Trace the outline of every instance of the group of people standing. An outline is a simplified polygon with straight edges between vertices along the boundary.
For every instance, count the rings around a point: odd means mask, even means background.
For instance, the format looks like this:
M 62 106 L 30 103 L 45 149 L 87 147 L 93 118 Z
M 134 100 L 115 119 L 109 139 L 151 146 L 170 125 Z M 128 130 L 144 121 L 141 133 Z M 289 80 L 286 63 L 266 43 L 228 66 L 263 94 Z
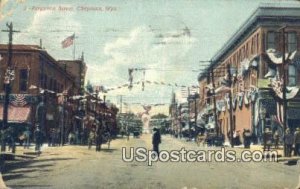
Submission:
M 292 155 L 292 151 L 294 150 L 294 155 L 296 156 L 300 156 L 300 128 L 297 128 L 295 132 L 293 134 L 289 128 L 285 130 L 285 135 L 284 139 L 286 147 L 286 152 L 285 156 L 291 157 L 290 156 Z

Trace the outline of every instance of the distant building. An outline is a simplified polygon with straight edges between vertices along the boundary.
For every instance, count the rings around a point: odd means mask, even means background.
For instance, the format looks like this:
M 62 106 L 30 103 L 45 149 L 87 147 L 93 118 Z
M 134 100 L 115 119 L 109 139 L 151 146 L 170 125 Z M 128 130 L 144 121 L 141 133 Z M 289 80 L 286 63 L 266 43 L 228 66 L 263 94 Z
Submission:
M 66 69 L 67 72 L 75 78 L 75 84 L 77 88 L 80 88 L 81 95 L 82 94 L 84 93 L 84 89 L 85 79 L 87 68 L 86 64 L 85 64 L 83 56 L 82 56 L 80 60 L 59 60 L 58 62 L 60 66 L 64 69 Z

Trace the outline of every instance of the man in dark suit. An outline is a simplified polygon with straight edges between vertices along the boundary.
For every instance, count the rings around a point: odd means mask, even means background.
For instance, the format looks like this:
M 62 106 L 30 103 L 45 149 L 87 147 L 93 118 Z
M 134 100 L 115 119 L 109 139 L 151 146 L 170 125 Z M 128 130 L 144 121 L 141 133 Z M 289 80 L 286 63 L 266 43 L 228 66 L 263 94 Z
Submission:
M 158 156 L 159 154 L 159 145 L 161 142 L 161 136 L 158 128 L 154 128 L 153 130 L 154 132 L 152 137 L 153 151 L 157 152 Z

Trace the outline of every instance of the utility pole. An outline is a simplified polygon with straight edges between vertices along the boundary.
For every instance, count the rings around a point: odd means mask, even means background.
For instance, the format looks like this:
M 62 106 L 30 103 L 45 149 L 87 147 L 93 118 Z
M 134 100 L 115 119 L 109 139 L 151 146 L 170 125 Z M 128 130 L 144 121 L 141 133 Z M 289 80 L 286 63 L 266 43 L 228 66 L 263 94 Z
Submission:
M 190 111 L 191 113 L 190 108 L 190 89 L 188 86 L 187 91 L 188 89 L 188 95 L 187 99 L 188 103 L 188 119 L 189 133 L 189 142 L 191 139 L 191 130 L 190 115 Z
M 229 96 L 229 108 L 230 124 L 230 129 L 231 147 L 234 147 L 233 140 L 233 117 L 232 113 L 233 115 L 232 108 L 232 96 L 231 92 L 232 93 L 231 89 L 232 85 L 232 80 L 230 68 L 230 64 L 227 64 L 227 68 L 228 80 L 230 89 Z
M 67 82 L 66 77 L 65 75 L 64 82 L 64 90 L 62 94 L 64 98 L 63 99 L 63 111 L 62 115 L 63 117 L 63 121 L 61 131 L 61 146 L 65 145 L 64 144 L 64 132 L 66 131 L 64 131 L 66 123 L 67 120 L 65 119 L 67 118 L 65 112 L 66 112 L 66 108 L 67 94 L 65 95 L 64 93 L 66 92 L 67 86 L 66 88 Z M 64 67 L 65 74 L 67 74 L 67 65 L 65 62 Z
M 18 31 L 13 30 L 13 26 L 12 21 L 9 25 L 7 22 L 6 26 L 8 27 L 8 30 L 1 30 L 4 32 L 8 32 L 9 39 L 8 50 L 8 55 L 7 68 L 6 70 L 4 83 L 5 91 L 4 103 L 3 110 L 3 121 L 1 129 L 2 131 L 6 129 L 8 126 L 7 127 L 8 119 L 8 114 L 9 98 L 11 90 L 11 88 L 10 84 L 14 78 L 15 73 L 14 72 L 12 65 L 12 49 L 13 33 Z M 1 140 L 1 151 L 3 151 L 5 150 L 5 146 L 4 141 Z
M 218 122 L 216 108 L 216 99 L 215 86 L 214 77 L 213 66 L 211 69 L 212 89 L 213 87 L 213 107 L 214 105 L 213 109 L 214 113 L 215 126 L 217 134 L 218 137 L 220 133 L 220 130 L 218 126 Z
M 120 114 L 122 114 L 122 96 L 124 95 L 120 95 Z
M 283 96 L 283 100 L 282 98 L 283 104 L 283 127 L 284 133 L 283 131 L 283 136 L 285 139 L 285 134 L 287 127 L 287 113 L 286 115 L 287 110 L 287 106 L 286 91 L 286 70 L 287 72 L 285 61 L 285 50 L 286 52 L 285 45 L 285 30 L 286 26 L 280 28 L 282 35 L 282 54 L 283 54 L 282 58 L 282 62 L 283 80 L 283 90 L 282 88 Z M 287 151 L 286 147 L 285 140 L 283 140 L 284 155 L 286 156 L 287 155 Z

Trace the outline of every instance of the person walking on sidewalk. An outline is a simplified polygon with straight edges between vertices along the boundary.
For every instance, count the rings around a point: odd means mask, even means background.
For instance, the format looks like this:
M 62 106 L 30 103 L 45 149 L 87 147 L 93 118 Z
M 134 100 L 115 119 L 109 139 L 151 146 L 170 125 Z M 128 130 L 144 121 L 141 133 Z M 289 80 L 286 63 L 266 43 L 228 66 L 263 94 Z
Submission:
M 252 135 L 249 129 L 244 129 L 243 133 L 244 143 L 244 148 L 250 148 L 251 140 L 251 135 Z
M 35 137 L 35 144 L 36 142 L 35 151 L 39 153 L 40 153 L 40 149 L 42 145 L 43 141 L 43 134 L 40 130 L 38 126 L 37 127 L 34 133 Z
M 294 140 L 295 143 L 294 154 L 296 156 L 300 156 L 300 128 L 298 127 L 295 132 L 294 135 L 295 142 Z
M 289 128 L 285 130 L 287 131 L 286 132 L 284 140 L 285 140 L 286 153 L 285 156 L 290 157 L 291 157 L 292 149 L 294 141 L 294 135 L 291 133 Z
M 154 128 L 153 131 L 154 131 L 152 139 L 153 148 L 153 152 L 154 150 L 157 154 L 158 156 L 159 154 L 159 145 L 161 142 L 161 136 L 158 128 Z
M 93 129 L 95 128 L 91 129 L 89 133 L 88 144 L 88 149 L 91 149 L 92 145 L 95 140 L 95 129 Z
M 272 144 L 272 140 L 273 136 L 272 138 L 272 133 L 269 128 L 266 128 L 263 136 L 264 142 L 264 146 L 263 150 L 266 151 L 266 148 L 269 152 L 270 150 L 270 148 Z
M 25 131 L 23 132 L 24 142 L 25 140 L 24 145 L 24 149 L 29 149 L 30 143 L 31 132 L 29 128 L 29 126 L 27 126 Z
M 279 134 L 278 129 L 276 129 L 273 136 L 274 142 L 274 148 L 277 149 L 279 148 L 279 138 L 280 138 Z

